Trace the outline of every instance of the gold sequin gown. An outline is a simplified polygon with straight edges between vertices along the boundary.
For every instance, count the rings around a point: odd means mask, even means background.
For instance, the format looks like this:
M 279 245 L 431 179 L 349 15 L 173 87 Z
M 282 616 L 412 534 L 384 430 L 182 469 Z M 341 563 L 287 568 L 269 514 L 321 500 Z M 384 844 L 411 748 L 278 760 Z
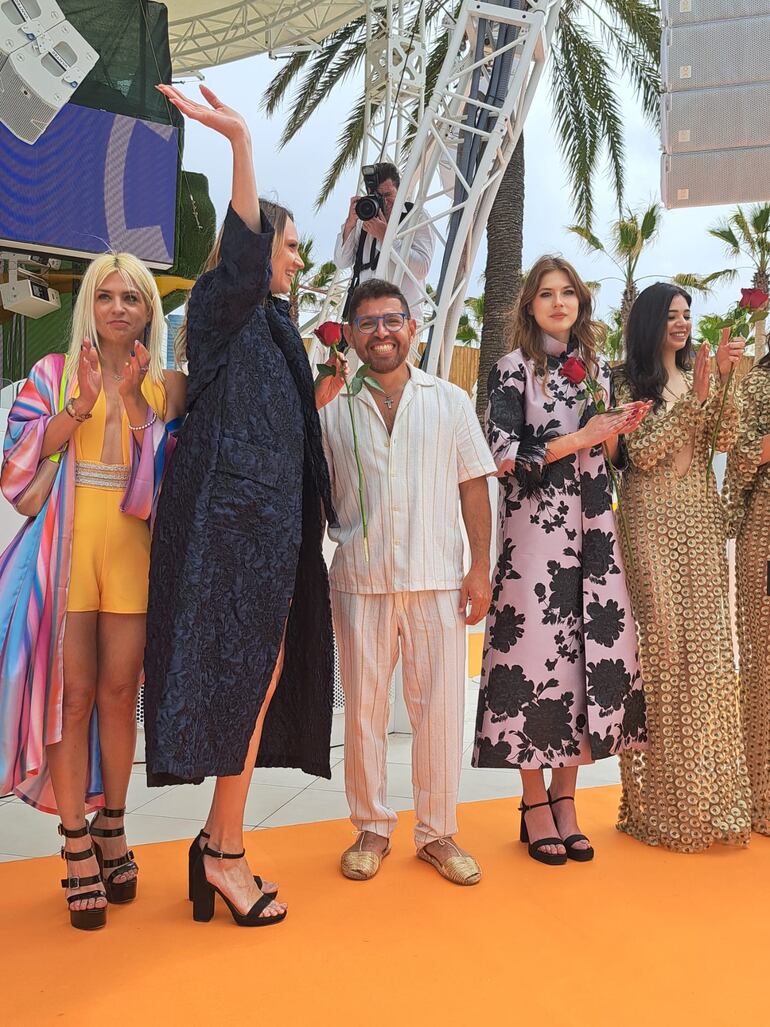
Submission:
M 736 537 L 736 570 L 738 631 L 740 654 L 740 692 L 744 742 L 751 789 L 751 817 L 753 830 L 770 836 L 770 602 L 768 577 L 770 557 L 770 463 L 758 467 L 764 437 L 770 433 L 770 366 L 752 368 L 737 390 L 742 419 L 737 440 L 729 456 L 725 489 L 731 536 Z
M 690 376 L 690 391 L 670 408 L 652 412 L 626 440 L 629 462 L 620 491 L 633 554 L 625 560 L 638 632 L 647 714 L 648 750 L 620 754 L 622 794 L 617 828 L 646 843 L 681 852 L 703 851 L 715 842 L 746 845 L 750 837 L 749 789 L 740 724 L 738 686 L 730 631 L 725 516 L 713 474 L 707 475 L 708 454 L 721 397 L 717 382 L 713 382 L 709 399 L 702 407 L 694 393 Z M 726 405 L 717 448 L 728 449 L 736 438 L 738 415 L 732 402 Z M 616 379 L 617 404 L 631 401 L 631 392 L 621 370 Z M 686 455 L 675 453 L 692 443 L 692 458 L 687 469 Z

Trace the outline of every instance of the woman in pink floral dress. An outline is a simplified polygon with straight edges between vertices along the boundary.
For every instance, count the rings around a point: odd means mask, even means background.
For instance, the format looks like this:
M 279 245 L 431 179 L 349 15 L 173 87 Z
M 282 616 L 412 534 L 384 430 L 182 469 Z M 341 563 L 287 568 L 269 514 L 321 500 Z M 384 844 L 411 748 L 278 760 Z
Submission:
M 498 557 L 484 649 L 473 766 L 520 769 L 523 786 L 521 840 L 529 843 L 529 855 L 541 862 L 561 865 L 569 858 L 585 862 L 594 856 L 588 839 L 578 831 L 574 799 L 578 766 L 644 744 L 646 737 L 644 701 L 634 627 L 612 502 L 612 483 L 605 456 L 618 463 L 620 435 L 633 431 L 650 408 L 643 402 L 597 414 L 581 378 L 588 374 L 612 399 L 609 366 L 596 355 L 602 328 L 592 320 L 591 294 L 570 264 L 557 257 L 542 257 L 531 270 L 516 306 L 514 350 L 495 364 L 490 376 L 487 435 L 500 477 Z M 544 769 L 552 770 L 550 790 L 546 791 Z

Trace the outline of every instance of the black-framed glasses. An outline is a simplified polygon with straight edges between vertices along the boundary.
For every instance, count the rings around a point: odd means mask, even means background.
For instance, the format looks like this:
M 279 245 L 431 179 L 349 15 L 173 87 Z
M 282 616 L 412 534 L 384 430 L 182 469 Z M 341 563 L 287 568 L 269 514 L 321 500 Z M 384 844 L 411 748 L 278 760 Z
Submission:
M 382 322 L 386 330 L 390 332 L 397 332 L 402 329 L 409 315 L 403 312 L 390 312 L 383 315 L 365 315 L 353 317 L 352 321 L 359 333 L 364 336 L 374 334 L 377 330 L 379 322 Z

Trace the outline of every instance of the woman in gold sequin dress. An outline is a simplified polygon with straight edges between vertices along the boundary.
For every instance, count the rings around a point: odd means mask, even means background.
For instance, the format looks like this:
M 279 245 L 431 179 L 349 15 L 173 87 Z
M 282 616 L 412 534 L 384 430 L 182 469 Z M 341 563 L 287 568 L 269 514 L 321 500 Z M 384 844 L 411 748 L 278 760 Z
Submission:
M 627 362 L 615 377 L 618 404 L 637 399 L 653 400 L 653 411 L 627 441 L 629 464 L 622 484 L 622 499 L 633 553 L 625 559 L 638 631 L 647 712 L 648 750 L 621 754 L 622 795 L 617 828 L 646 843 L 681 852 L 703 851 L 716 842 L 745 845 L 750 837 L 749 791 L 740 724 L 737 679 L 730 636 L 724 515 L 713 474 L 707 471 L 710 446 L 721 401 L 721 384 L 710 380 L 709 355 L 705 345 L 695 357 L 691 339 L 690 295 L 674 286 L 660 282 L 643 290 L 632 309 L 627 328 Z M 728 450 L 737 436 L 738 416 L 732 395 L 728 397 L 717 442 L 718 451 Z M 722 382 L 743 351 L 743 339 L 721 343 L 716 358 Z
M 736 536 L 736 568 L 740 657 L 741 709 L 744 741 L 751 789 L 751 820 L 753 830 L 770 836 L 770 381 L 770 353 L 740 382 L 738 398 L 742 416 L 738 438 L 728 460 L 726 491 L 731 535 Z

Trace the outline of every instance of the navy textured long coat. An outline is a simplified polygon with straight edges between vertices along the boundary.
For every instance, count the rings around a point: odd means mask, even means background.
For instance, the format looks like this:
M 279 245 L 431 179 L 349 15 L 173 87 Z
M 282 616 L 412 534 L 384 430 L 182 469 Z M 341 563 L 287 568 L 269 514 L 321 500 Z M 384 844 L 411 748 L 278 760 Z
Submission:
M 271 678 L 286 622 L 285 666 L 266 719 L 257 765 L 298 767 L 312 774 L 330 777 L 329 756 L 333 678 L 333 642 L 327 573 L 322 554 L 322 505 L 332 521 L 328 470 L 324 456 L 309 364 L 300 338 L 288 315 L 288 304 L 270 298 L 272 227 L 263 214 L 262 233 L 253 233 L 230 207 L 225 221 L 219 266 L 201 276 L 192 291 L 188 311 L 188 413 L 164 483 L 153 533 L 145 663 L 145 720 L 148 782 L 152 785 L 200 781 L 207 776 L 236 775 L 243 770 L 249 742 Z

